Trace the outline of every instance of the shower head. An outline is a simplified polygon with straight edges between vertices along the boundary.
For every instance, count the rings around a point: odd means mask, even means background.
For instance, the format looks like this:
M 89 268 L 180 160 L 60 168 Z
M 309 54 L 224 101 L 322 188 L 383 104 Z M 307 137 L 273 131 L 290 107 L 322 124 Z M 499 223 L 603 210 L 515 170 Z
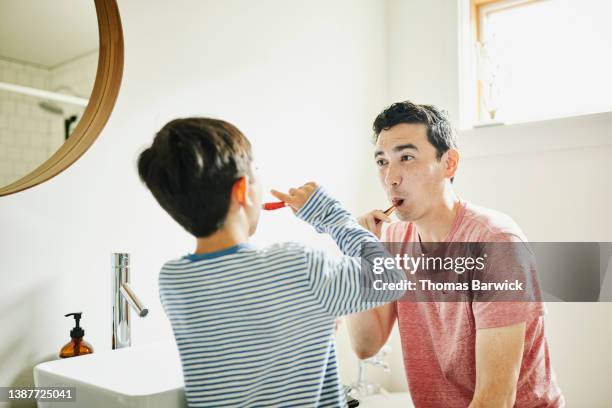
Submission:
M 64 114 L 64 110 L 58 105 L 57 105 L 50 101 L 40 101 L 38 105 L 39 107 L 47 112 L 58 115 L 62 115 Z
M 60 106 L 49 100 L 45 100 L 38 103 L 39 107 L 47 112 L 58 115 L 64 115 L 64 109 Z M 64 93 L 72 96 L 81 97 L 69 87 L 65 85 L 60 86 L 55 88 L 52 92 L 57 92 L 64 91 Z

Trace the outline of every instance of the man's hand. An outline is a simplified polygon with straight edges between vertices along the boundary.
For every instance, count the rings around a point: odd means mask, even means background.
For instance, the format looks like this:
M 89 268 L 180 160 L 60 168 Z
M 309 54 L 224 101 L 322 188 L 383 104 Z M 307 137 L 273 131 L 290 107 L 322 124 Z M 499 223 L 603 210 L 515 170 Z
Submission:
M 303 207 L 306 202 L 318 187 L 318 185 L 314 182 L 309 182 L 298 188 L 293 188 L 289 189 L 288 194 L 283 193 L 276 190 L 271 190 L 272 195 L 286 203 L 291 207 L 294 213 L 298 211 Z
M 392 219 L 388 216 L 381 210 L 373 210 L 357 218 L 357 220 L 361 226 L 370 231 L 380 239 L 381 235 L 383 222 L 392 222 Z

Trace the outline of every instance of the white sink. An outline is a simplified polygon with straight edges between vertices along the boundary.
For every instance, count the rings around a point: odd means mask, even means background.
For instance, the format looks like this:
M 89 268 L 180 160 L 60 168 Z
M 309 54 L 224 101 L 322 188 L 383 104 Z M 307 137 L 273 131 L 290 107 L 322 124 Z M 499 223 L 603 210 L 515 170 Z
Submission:
M 187 407 L 184 394 L 184 383 L 178 351 L 174 343 L 156 343 L 143 346 L 137 346 L 65 359 L 41 363 L 34 368 L 35 385 L 39 387 L 62 386 L 76 387 L 76 402 L 38 402 L 40 408 L 74 408 L 78 407 L 97 408 L 122 407 L 153 408 L 180 408 Z
M 76 402 L 39 402 L 39 408 L 167 408 L 186 408 L 183 376 L 178 351 L 174 343 L 156 343 L 142 346 L 137 346 L 38 364 L 34 369 L 34 384 L 39 387 L 76 387 Z M 359 408 L 413 408 L 409 393 L 387 393 L 360 398 Z
M 358 408 L 413 408 L 414 406 L 411 400 L 409 392 L 399 392 L 397 393 L 392 393 L 378 394 L 365 397 L 359 399 L 360 403 Z

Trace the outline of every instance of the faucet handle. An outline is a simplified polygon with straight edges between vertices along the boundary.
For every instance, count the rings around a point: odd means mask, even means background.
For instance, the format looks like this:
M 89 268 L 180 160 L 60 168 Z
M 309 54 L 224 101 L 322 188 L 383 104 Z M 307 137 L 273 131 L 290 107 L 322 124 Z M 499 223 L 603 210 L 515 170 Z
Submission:
M 131 307 L 137 312 L 140 317 L 145 317 L 148 313 L 148 309 L 144 307 L 142 303 L 136 295 L 128 283 L 125 282 L 121 284 L 120 290 L 121 294 L 126 300 Z
M 391 346 L 387 344 L 385 344 L 377 354 L 378 355 L 382 358 L 386 357 L 392 350 Z
M 384 360 L 387 355 L 391 352 L 391 347 L 388 345 L 384 345 L 378 353 L 371 357 L 363 360 L 364 363 L 372 365 L 382 367 L 386 371 L 390 370 L 389 366 Z
M 390 367 L 388 363 L 383 361 L 376 361 L 374 362 L 368 363 L 374 366 L 377 366 L 382 368 L 384 372 L 390 372 Z

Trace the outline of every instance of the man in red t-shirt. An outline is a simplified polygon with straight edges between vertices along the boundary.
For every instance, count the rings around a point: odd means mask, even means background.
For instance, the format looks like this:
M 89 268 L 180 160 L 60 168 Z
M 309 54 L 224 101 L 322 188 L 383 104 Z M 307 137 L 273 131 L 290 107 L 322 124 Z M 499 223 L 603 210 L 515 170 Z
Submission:
M 353 347 L 359 358 L 367 358 L 377 353 L 387 340 L 396 321 L 399 325 L 405 370 L 412 399 L 416 407 L 471 407 L 563 407 L 565 403 L 551 366 L 544 328 L 544 306 L 540 301 L 518 302 L 487 301 L 441 302 L 407 301 L 403 300 L 351 316 L 348 322 Z M 432 106 L 401 102 L 390 106 L 377 117 L 374 123 L 376 149 L 374 155 L 381 181 L 400 221 L 389 225 L 382 240 L 386 242 L 418 243 L 425 252 L 433 250 L 437 243 L 478 242 L 498 242 L 524 245 L 526 238 L 516 223 L 504 214 L 476 206 L 459 198 L 453 190 L 452 183 L 459 164 L 459 155 L 453 130 L 445 114 Z M 361 224 L 381 238 L 382 224 L 392 220 L 381 211 L 375 210 L 359 218 Z

